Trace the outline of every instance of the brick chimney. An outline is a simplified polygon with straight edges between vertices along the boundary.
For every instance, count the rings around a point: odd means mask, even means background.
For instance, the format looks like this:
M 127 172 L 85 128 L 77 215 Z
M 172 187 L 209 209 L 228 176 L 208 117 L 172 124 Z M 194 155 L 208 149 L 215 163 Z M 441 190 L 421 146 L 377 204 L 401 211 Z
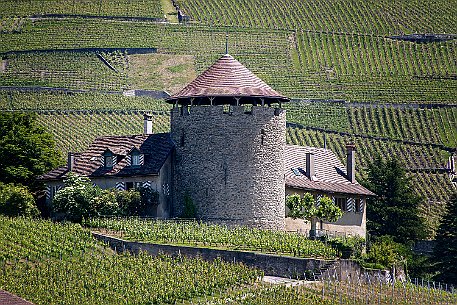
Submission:
M 354 183 L 356 182 L 355 177 L 355 145 L 353 144 L 348 144 L 346 145 L 347 153 L 347 176 L 348 180 L 352 183 Z
M 315 174 L 315 165 L 314 154 L 309 152 L 307 153 L 306 154 L 306 175 L 311 181 Z
M 68 156 L 67 163 L 68 171 L 70 172 L 72 171 L 74 167 L 74 163 L 75 159 L 74 153 L 70 152 L 68 152 Z
M 153 133 L 152 126 L 152 115 L 150 114 L 144 114 L 144 134 L 148 135 Z

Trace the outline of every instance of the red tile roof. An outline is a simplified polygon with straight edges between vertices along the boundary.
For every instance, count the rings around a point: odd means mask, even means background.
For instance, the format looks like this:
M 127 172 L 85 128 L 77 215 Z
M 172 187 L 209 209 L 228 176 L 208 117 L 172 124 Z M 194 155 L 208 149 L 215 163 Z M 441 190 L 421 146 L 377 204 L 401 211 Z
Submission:
M 313 190 L 332 193 L 337 193 L 372 196 L 376 195 L 358 183 L 352 183 L 347 179 L 345 167 L 337 157 L 331 150 L 319 148 L 293 145 L 287 145 L 285 153 L 286 185 L 288 187 L 306 190 Z M 306 176 L 306 153 L 313 153 L 315 162 L 315 178 L 311 180 Z M 297 174 L 295 174 L 294 169 Z
M 27 301 L 4 290 L 0 290 L 0 304 L 3 305 L 33 305 L 33 303 Z
M 174 145 L 168 133 L 160 133 L 162 134 L 142 135 L 116 136 L 105 136 L 96 138 L 85 152 L 75 155 L 73 172 L 83 176 L 93 177 L 108 176 L 125 176 L 154 175 L 158 174 L 162 166 L 172 151 Z M 126 157 L 132 148 L 137 148 L 144 156 L 144 165 L 137 167 L 133 167 L 127 166 L 127 161 Z M 39 180 L 51 180 L 64 178 L 68 172 L 67 165 L 53 170 L 41 176 Z M 107 169 L 102 166 L 102 161 L 103 153 L 108 149 L 117 155 L 117 161 L 115 166 L 111 169 Z
M 186 99 L 200 97 L 254 97 L 270 99 L 276 99 L 281 102 L 288 101 L 288 98 L 279 94 L 229 54 L 225 54 L 211 66 L 183 89 L 169 98 L 168 101 L 172 103 L 180 99 Z

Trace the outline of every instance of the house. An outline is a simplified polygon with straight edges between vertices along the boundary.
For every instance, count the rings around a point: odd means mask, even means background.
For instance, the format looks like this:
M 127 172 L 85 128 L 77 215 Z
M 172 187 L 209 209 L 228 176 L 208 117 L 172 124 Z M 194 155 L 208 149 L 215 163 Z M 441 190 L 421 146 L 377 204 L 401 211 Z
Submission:
M 244 225 L 266 229 L 302 229 L 303 221 L 299 223 L 286 219 L 285 194 L 310 192 L 317 197 L 325 195 L 330 196 L 346 213 L 336 224 L 322 223 L 321 229 L 360 235 L 365 235 L 366 227 L 365 205 L 367 196 L 374 195 L 355 181 L 355 148 L 348 145 L 348 165 L 347 170 L 330 150 L 317 148 L 286 145 L 286 117 L 281 105 L 290 101 L 270 87 L 229 54 L 226 54 L 179 92 L 165 100 L 173 105 L 170 122 L 172 132 L 165 134 L 152 134 L 151 120 L 146 116 L 144 121 L 145 131 L 143 135 L 125 136 L 110 136 L 97 138 L 86 151 L 80 154 L 69 154 L 68 165 L 49 172 L 40 178 L 47 183 L 48 200 L 51 200 L 56 190 L 62 186 L 62 179 L 71 171 L 90 178 L 96 184 L 103 188 L 129 189 L 138 184 L 150 185 L 160 193 L 160 205 L 153 215 L 159 217 L 179 217 L 190 198 L 196 209 L 198 219 L 230 225 Z
M 168 133 L 152 134 L 152 125 L 151 116 L 145 114 L 144 127 L 144 134 L 123 136 L 105 136 L 96 138 L 90 145 L 87 150 L 81 153 L 69 153 L 67 165 L 53 170 L 38 178 L 46 184 L 46 202 L 50 202 L 58 190 L 63 187 L 63 181 L 69 172 L 88 177 L 96 185 L 104 189 L 113 188 L 120 190 L 126 190 L 141 186 L 150 187 L 159 193 L 159 205 L 151 212 L 152 216 L 165 218 L 170 216 L 171 208 L 172 162 L 172 154 L 174 146 Z
M 344 213 L 342 217 L 335 223 L 321 222 L 317 229 L 324 233 L 351 235 L 357 235 L 365 237 L 366 233 L 366 197 L 376 195 L 359 184 L 355 178 L 355 146 L 350 144 L 346 146 L 347 152 L 347 164 L 346 168 L 332 151 L 324 148 L 308 147 L 293 145 L 287 145 L 285 155 L 285 181 L 286 195 L 310 193 L 317 199 L 325 195 L 330 198 Z M 286 229 L 296 231 L 296 230 L 306 232 L 310 229 L 308 223 L 306 226 L 302 220 L 298 220 L 286 219 Z

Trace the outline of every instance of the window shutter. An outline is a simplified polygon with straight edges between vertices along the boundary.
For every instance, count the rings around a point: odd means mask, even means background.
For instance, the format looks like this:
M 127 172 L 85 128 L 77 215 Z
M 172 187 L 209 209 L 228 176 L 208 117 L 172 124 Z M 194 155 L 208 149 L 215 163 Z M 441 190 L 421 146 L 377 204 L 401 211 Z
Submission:
M 139 165 L 143 165 L 144 163 L 144 154 L 140 154 L 139 157 Z
M 101 156 L 100 159 L 102 168 L 103 167 L 105 166 L 104 160 L 105 160 L 104 156 Z
M 347 211 L 350 212 L 355 212 L 355 198 L 347 198 L 347 202 L 346 207 L 347 205 Z
M 133 155 L 129 154 L 126 159 L 127 165 L 127 166 L 131 166 L 132 164 L 132 156 Z
M 319 193 L 316 197 L 316 199 L 315 203 L 316 207 L 319 207 L 320 205 L 320 200 L 324 197 L 320 194 Z
M 147 181 L 143 182 L 143 187 L 146 188 L 150 188 L 152 184 L 152 182 L 150 181 Z
M 116 182 L 116 186 L 115 187 L 116 189 L 121 191 L 124 190 L 125 190 L 125 183 L 123 182 Z
M 364 209 L 364 201 L 361 197 L 359 206 L 360 208 L 360 213 L 363 213 Z
M 113 169 L 116 165 L 117 163 L 117 155 L 113 155 L 112 157 L 112 161 L 113 167 L 112 165 Z
M 45 192 L 46 194 L 46 199 L 48 202 L 51 198 L 51 187 L 52 186 L 48 185 L 47 184 Z

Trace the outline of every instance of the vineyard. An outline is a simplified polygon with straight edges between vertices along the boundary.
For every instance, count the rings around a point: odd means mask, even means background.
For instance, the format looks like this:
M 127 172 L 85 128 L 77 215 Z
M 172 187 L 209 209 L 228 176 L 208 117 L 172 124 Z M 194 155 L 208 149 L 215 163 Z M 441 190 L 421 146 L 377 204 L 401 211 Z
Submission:
M 119 235 L 126 239 L 156 243 L 167 244 L 181 244 L 205 247 L 221 247 L 226 249 L 245 250 L 306 257 L 334 258 L 337 254 L 335 250 L 319 241 L 306 239 L 303 235 L 294 233 L 289 233 L 281 231 L 269 231 L 246 227 L 238 227 L 230 228 L 220 225 L 197 222 L 196 221 L 153 220 L 133 218 L 125 219 L 103 218 L 85 220 L 84 225 L 94 229 L 98 229 Z
M 145 96 L 131 97 L 118 94 L 105 94 L 96 92 L 76 93 L 69 93 L 58 91 L 45 91 L 39 92 L 13 91 L 0 90 L 0 110 L 23 111 L 52 111 L 81 110 L 126 111 L 136 110 L 161 111 L 170 111 L 170 105 L 161 100 Z
M 404 305 L 426 304 L 435 305 L 442 305 L 455 304 L 457 300 L 457 292 L 451 286 L 443 286 L 439 283 L 411 281 L 386 282 L 378 275 L 360 274 L 353 279 L 341 280 L 336 273 L 326 275 L 322 282 L 299 285 L 267 285 L 252 287 L 243 290 L 227 291 L 222 296 L 214 297 L 204 301 L 189 303 L 197 305 L 272 305 L 277 304 L 300 305 L 304 304 L 311 305 L 363 305 L 368 304 L 389 305 L 393 304 Z
M 45 1 L 35 0 L 20 1 L 10 0 L 4 0 L 2 3 L 2 16 L 22 16 L 45 15 L 77 15 L 100 16 L 143 17 L 154 18 L 163 18 L 163 12 L 160 0 L 96 0 L 49 0 Z
M 36 53 L 14 54 L 8 55 L 3 59 L 6 67 L 0 75 L 0 86 L 14 86 L 21 87 L 34 86 L 51 87 L 75 89 L 89 89 L 105 91 L 119 91 L 128 88 L 126 73 L 127 65 L 126 54 L 119 52 L 106 53 L 104 52 L 97 53 L 93 52 L 52 52 L 50 53 Z M 101 56 L 108 64 L 104 64 L 100 59 Z
M 112 111 L 94 111 L 90 110 L 74 111 L 69 111 L 45 111 L 39 112 L 38 122 L 54 135 L 58 149 L 65 153 L 69 151 L 77 152 L 84 151 L 97 136 L 143 134 L 143 115 L 146 111 L 122 111 L 118 112 Z M 169 113 L 153 114 L 153 131 L 157 133 L 169 131 Z
M 425 0 L 412 1 L 407 2 L 399 0 L 384 0 L 373 2 L 368 2 L 361 0 L 345 0 L 334 2 L 323 0 L 314 1 L 304 0 L 293 1 L 279 0 L 270 0 L 266 1 L 258 0 L 243 0 L 229 3 L 219 0 L 177 0 L 180 6 L 195 22 L 207 24 L 220 24 L 230 26 L 238 26 L 264 28 L 298 29 L 327 32 L 362 33 L 369 34 L 388 35 L 412 32 L 440 33 L 442 32 L 453 33 L 457 32 L 457 23 L 455 19 L 457 12 L 455 1 L 436 1 L 432 3 Z
M 59 304 L 141 304 L 172 304 L 197 297 L 208 296 L 234 287 L 253 283 L 261 273 L 239 264 L 230 264 L 218 260 L 207 262 L 200 259 L 174 258 L 163 256 L 154 258 L 142 253 L 136 256 L 127 254 L 117 255 L 103 245 L 96 242 L 91 236 L 90 232 L 77 225 L 69 224 L 55 224 L 48 221 L 35 220 L 0 218 L 0 288 L 18 295 L 38 305 Z

